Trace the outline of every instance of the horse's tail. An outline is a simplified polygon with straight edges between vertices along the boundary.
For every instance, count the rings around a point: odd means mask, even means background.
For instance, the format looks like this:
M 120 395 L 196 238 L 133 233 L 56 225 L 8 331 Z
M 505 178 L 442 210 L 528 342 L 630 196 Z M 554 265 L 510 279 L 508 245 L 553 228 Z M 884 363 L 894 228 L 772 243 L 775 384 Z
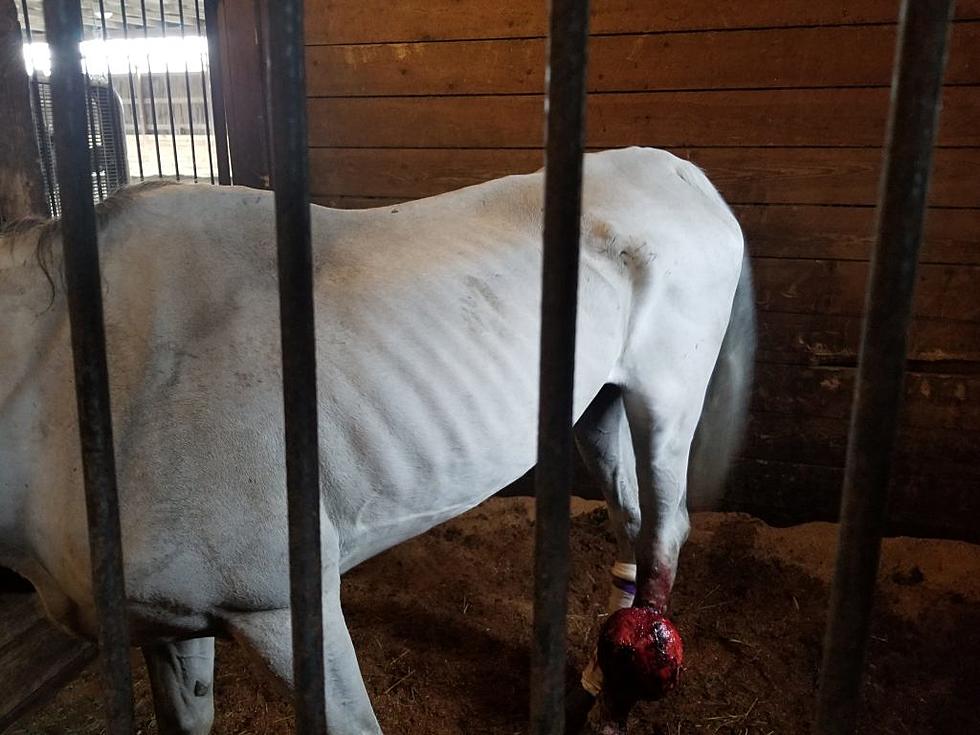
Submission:
M 724 494 L 729 467 L 741 444 L 747 421 L 756 346 L 756 321 L 751 272 L 748 257 L 744 257 L 728 325 L 708 387 L 702 412 L 692 445 L 688 475 L 688 504 L 691 510 L 709 510 L 717 508 Z

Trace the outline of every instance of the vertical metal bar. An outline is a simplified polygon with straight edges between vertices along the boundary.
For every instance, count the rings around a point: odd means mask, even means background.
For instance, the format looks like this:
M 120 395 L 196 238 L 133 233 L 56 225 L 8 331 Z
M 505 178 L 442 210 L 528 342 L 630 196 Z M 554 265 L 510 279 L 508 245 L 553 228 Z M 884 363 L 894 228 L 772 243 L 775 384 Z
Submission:
M 168 111 L 173 150 L 173 154 L 175 167 L 175 176 L 178 181 L 180 177 L 179 161 L 174 112 L 173 107 L 172 86 L 169 65 L 169 58 L 165 62 L 164 79 L 168 105 Z M 162 38 L 167 39 L 164 0 L 159 0 L 160 17 Z
M 884 523 L 886 518 L 889 480 L 903 394 L 907 336 L 938 116 L 953 0 L 902 0 L 887 145 L 878 210 L 877 236 L 872 261 L 844 477 L 838 550 L 819 686 L 816 728 L 818 735 L 844 735 L 854 732 Z
M 125 0 L 120 0 L 122 20 L 123 36 L 127 43 L 127 69 L 130 99 L 131 112 L 133 119 L 134 132 L 135 138 L 140 180 L 144 180 L 144 174 L 140 135 L 139 118 L 136 102 L 136 94 L 131 59 L 129 52 L 128 40 L 129 40 L 127 11 Z M 100 12 L 102 9 L 102 0 L 100 0 Z M 103 13 L 103 24 L 104 22 L 104 11 Z
M 191 85 L 189 73 L 187 66 L 186 53 L 186 48 L 184 48 L 184 73 L 186 93 L 191 150 L 193 179 L 197 182 L 198 178 L 196 152 L 195 147 L 193 117 L 191 94 Z M 183 0 L 178 0 L 178 5 L 180 28 L 180 37 L 183 44 L 186 38 L 184 26 L 184 17 Z
M 47 33 L 52 55 L 52 99 L 57 169 L 61 195 L 63 248 L 89 536 L 94 596 L 105 691 L 109 735 L 130 735 L 134 732 L 129 642 L 112 431 L 95 212 L 91 192 L 90 164 L 86 128 L 86 88 L 80 59 L 81 17 L 79 2 L 47 2 L 44 6 Z
M 589 12 L 589 0 L 552 0 L 550 17 L 545 176 L 544 246 L 542 284 L 542 320 L 540 349 L 538 458 L 535 473 L 536 510 L 534 627 L 531 656 L 531 689 L 530 710 L 532 735 L 561 735 L 564 730 L 565 644 L 568 575 L 569 511 L 573 449 L 573 398 L 582 178 L 584 144 L 586 91 L 585 86 Z
M 203 52 L 201 55 L 201 76 L 202 96 L 204 111 L 205 133 L 207 145 L 209 171 L 211 184 L 215 184 L 214 158 L 212 150 L 210 118 L 208 108 L 208 70 L 210 63 L 210 58 L 206 64 Z M 202 35 L 201 20 L 201 13 L 199 0 L 195 0 L 195 15 L 197 35 L 200 39 Z
M 315 341 L 307 129 L 302 0 L 284 0 L 269 17 L 271 40 L 268 49 L 268 74 L 277 81 L 272 87 L 274 179 L 277 236 L 285 417 L 285 440 L 288 498 L 291 599 L 297 732 L 301 734 L 325 734 L 321 564 L 320 559 L 320 510 Z
M 159 137 L 158 123 L 156 109 L 152 67 L 148 43 L 146 52 L 147 68 L 147 76 L 149 83 L 150 100 L 152 125 L 158 170 L 158 176 L 163 178 L 162 167 L 162 161 Z M 140 0 L 144 42 L 148 42 L 148 24 L 145 0 Z
M 215 135 L 215 143 L 219 185 L 229 185 L 231 181 L 225 105 L 218 30 L 218 0 L 204 0 L 205 18 L 205 26 L 208 42 L 208 62 Z
M 27 43 L 31 47 L 32 61 L 32 70 L 30 84 L 31 103 L 35 119 L 35 127 L 38 137 L 38 144 L 41 160 L 43 177 L 47 191 L 50 217 L 58 216 L 59 205 L 53 171 L 53 164 L 50 153 L 50 141 L 48 135 L 48 127 L 43 105 L 41 100 L 37 72 L 36 68 L 33 63 L 33 34 L 28 11 L 27 0 L 22 0 L 21 5 L 24 21 L 24 27 Z

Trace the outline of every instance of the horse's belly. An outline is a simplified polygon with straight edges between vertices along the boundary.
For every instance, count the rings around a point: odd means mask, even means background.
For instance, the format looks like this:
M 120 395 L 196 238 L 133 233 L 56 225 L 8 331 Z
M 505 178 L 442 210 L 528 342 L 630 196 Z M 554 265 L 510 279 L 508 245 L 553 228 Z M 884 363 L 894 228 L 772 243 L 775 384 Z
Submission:
M 322 454 L 325 463 L 327 512 L 338 531 L 344 567 L 348 567 L 470 508 L 523 475 L 535 462 L 537 433 L 540 306 L 532 290 L 491 293 L 485 286 L 455 305 L 432 302 L 415 309 L 394 309 L 377 317 L 378 328 L 361 323 L 368 336 L 360 350 L 346 353 L 346 363 L 336 354 L 323 356 L 321 374 Z M 612 374 L 622 347 L 622 311 L 617 294 L 591 288 L 583 294 L 588 307 L 580 310 L 576 368 L 575 415 L 579 415 Z

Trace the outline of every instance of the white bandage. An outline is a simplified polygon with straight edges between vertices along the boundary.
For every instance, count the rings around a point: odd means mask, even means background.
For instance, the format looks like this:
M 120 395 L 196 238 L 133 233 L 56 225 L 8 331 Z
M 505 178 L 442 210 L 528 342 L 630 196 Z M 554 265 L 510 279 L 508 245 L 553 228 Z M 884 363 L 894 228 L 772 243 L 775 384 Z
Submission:
M 621 562 L 616 562 L 611 569 L 613 579 L 607 609 L 610 614 L 620 609 L 632 607 L 635 595 L 636 564 Z M 596 697 L 601 692 L 603 677 L 594 652 L 581 677 L 581 685 L 589 693 Z
M 611 569 L 613 580 L 606 610 L 610 613 L 623 608 L 632 607 L 635 596 L 636 565 L 622 562 L 616 562 Z

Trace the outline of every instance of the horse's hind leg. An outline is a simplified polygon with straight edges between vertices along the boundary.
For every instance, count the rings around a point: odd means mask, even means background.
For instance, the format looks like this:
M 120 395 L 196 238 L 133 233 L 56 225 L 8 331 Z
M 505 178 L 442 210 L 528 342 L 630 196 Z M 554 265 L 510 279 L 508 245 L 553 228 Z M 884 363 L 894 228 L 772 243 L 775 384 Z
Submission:
M 206 637 L 142 647 L 142 651 L 146 662 L 153 696 L 158 732 L 162 735 L 206 735 L 210 732 L 214 716 L 213 687 L 214 655 L 214 638 Z
M 632 605 L 632 584 L 635 580 L 635 546 L 640 528 L 640 510 L 632 445 L 621 391 L 617 386 L 609 384 L 603 387 L 577 423 L 575 431 L 577 445 L 586 467 L 598 483 L 606 501 L 617 546 L 616 563 L 613 568 L 613 587 L 609 610 Z
M 612 384 L 603 387 L 581 417 L 575 428 L 576 442 L 585 465 L 600 487 L 607 504 L 613 532 L 617 542 L 617 555 L 613 566 L 610 595 L 607 608 L 609 612 L 632 605 L 635 589 L 636 568 L 634 551 L 640 528 L 640 511 L 632 446 L 621 390 Z M 582 675 L 582 687 L 595 697 L 601 691 L 602 678 L 594 656 Z
M 690 527 L 686 502 L 688 464 L 691 445 L 699 417 L 701 402 L 700 386 L 684 385 L 683 381 L 672 381 L 673 385 L 659 385 L 655 391 L 628 389 L 624 392 L 624 400 L 634 451 L 641 522 L 635 545 L 637 568 L 636 605 L 653 608 L 665 614 L 676 573 L 679 553 Z

